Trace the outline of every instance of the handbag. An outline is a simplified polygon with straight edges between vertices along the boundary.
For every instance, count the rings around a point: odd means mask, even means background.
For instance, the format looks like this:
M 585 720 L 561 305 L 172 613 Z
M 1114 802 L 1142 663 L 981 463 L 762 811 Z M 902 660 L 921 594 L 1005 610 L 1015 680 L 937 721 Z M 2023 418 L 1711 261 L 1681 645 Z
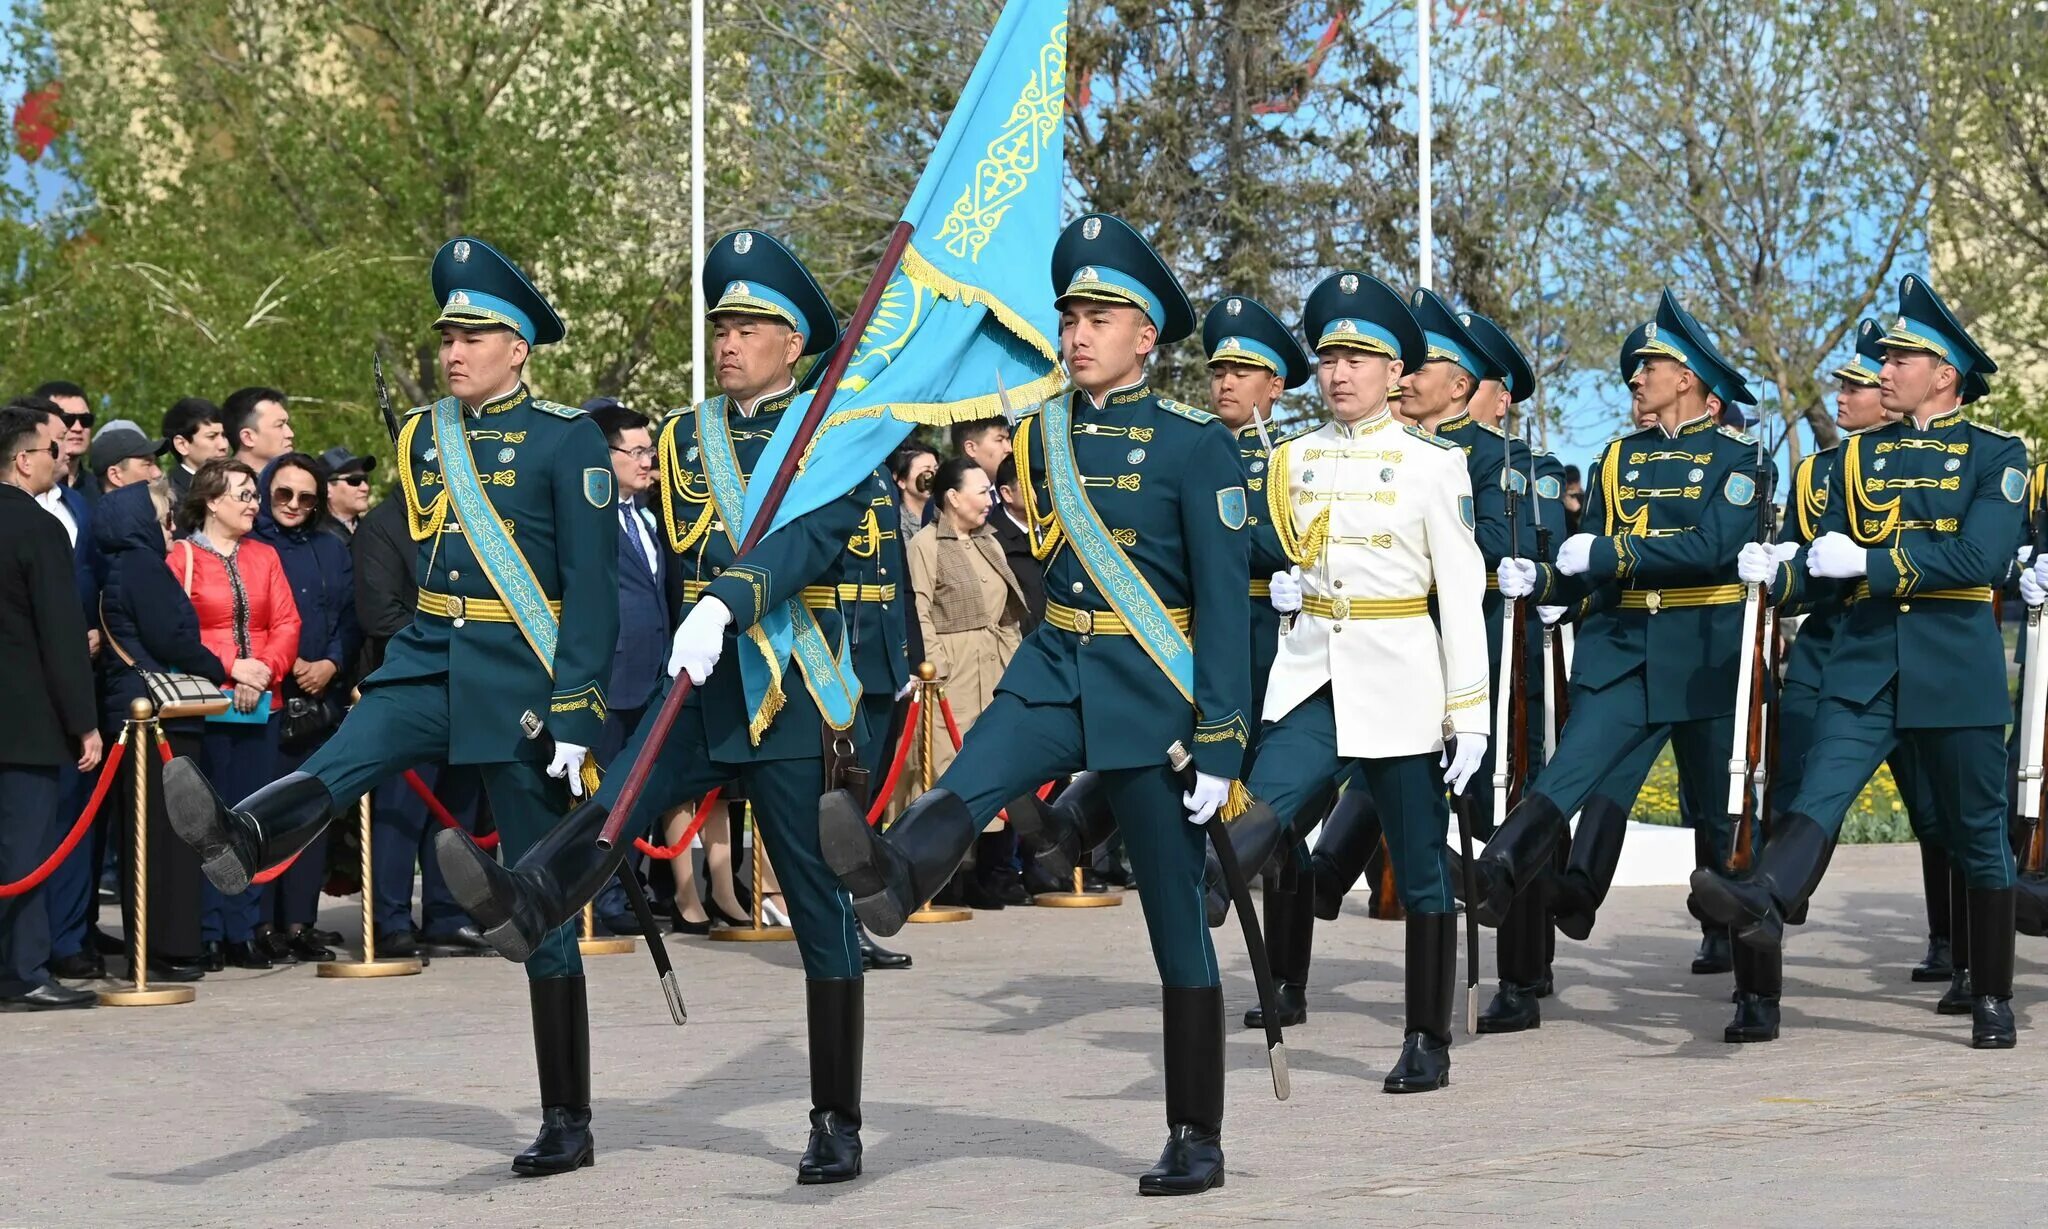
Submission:
M 331 695 L 316 696 L 302 693 L 294 685 L 292 689 L 296 694 L 287 695 L 280 730 L 280 748 L 293 752 L 308 749 L 312 741 L 332 731 L 339 723 L 340 715 Z
M 211 681 L 200 676 L 182 672 L 150 670 L 140 667 L 107 626 L 102 597 L 100 608 L 102 636 L 123 663 L 141 678 L 159 718 L 169 719 L 211 716 L 231 708 L 230 699 Z

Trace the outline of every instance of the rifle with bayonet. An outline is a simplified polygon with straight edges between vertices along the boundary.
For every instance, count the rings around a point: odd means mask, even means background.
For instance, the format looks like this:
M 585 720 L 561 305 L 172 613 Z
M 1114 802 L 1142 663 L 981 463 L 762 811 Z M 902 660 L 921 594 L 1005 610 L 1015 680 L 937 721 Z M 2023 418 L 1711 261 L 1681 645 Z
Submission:
M 1735 719 L 1730 755 L 1727 811 L 1733 836 L 1727 869 L 1736 874 L 1748 871 L 1755 853 L 1757 824 L 1768 781 L 1767 733 L 1769 721 L 1768 700 L 1775 655 L 1775 607 L 1764 584 L 1746 584 L 1741 655 L 1738 668 Z M 1754 541 L 1768 546 L 1772 538 L 1771 511 L 1772 505 L 1764 431 L 1759 422 L 1756 453 L 1757 513 Z

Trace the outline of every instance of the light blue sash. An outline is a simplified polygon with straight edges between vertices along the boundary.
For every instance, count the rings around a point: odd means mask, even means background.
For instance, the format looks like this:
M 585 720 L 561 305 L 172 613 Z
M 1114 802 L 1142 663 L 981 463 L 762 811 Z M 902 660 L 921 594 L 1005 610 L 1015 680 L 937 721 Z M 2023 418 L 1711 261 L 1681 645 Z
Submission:
M 546 593 L 485 494 L 472 457 L 461 404 L 455 397 L 438 400 L 432 411 L 435 444 L 445 488 L 474 556 L 540 662 L 552 675 L 559 623 L 549 607 Z
M 796 597 L 775 608 L 762 611 L 757 625 L 739 635 L 741 679 L 750 722 L 750 739 L 757 744 L 783 702 L 782 678 L 793 655 L 796 659 L 806 686 L 827 723 L 839 731 L 850 727 L 862 692 L 851 662 L 849 642 L 843 636 L 839 652 L 835 655 L 813 612 Z M 718 516 L 735 551 L 744 537 L 742 526 L 747 492 L 729 430 L 729 398 L 720 396 L 706 403 L 696 416 L 701 463 Z
M 1189 639 L 1174 622 L 1163 602 L 1121 548 L 1113 541 L 1087 497 L 1074 460 L 1071 435 L 1073 398 L 1081 394 L 1072 393 L 1046 401 L 1041 414 L 1047 481 L 1053 510 L 1061 529 L 1096 586 L 1140 644 L 1183 695 L 1192 702 L 1194 655 Z

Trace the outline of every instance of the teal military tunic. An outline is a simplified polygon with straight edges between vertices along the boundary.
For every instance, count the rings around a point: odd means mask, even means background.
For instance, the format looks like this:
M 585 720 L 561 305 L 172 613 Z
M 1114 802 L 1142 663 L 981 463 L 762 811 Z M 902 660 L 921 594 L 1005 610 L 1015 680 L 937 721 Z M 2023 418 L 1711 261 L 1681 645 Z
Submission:
M 1571 714 L 1554 756 L 1531 786 L 1563 815 L 1570 816 L 1641 742 L 1668 731 L 1680 772 L 1683 809 L 1702 825 L 1701 856 L 1726 863 L 1731 835 L 1724 814 L 1725 766 L 1731 741 L 1744 592 L 1733 567 L 1742 546 L 1756 539 L 1757 499 L 1768 499 L 1771 472 L 1758 473 L 1756 439 L 1703 416 L 1669 434 L 1654 426 L 1610 442 L 1599 458 L 1580 527 L 1597 533 L 1586 574 L 1566 577 L 1549 564 L 1538 564 L 1536 604 L 1573 606 L 1592 598 L 1577 635 L 1572 675 Z M 1616 591 L 1602 599 L 1600 590 L 1611 583 Z
M 1206 987 L 1220 984 L 1203 910 L 1204 834 L 1186 820 L 1181 785 L 1165 765 L 1170 743 L 1190 749 L 1200 772 L 1238 781 L 1250 741 L 1248 557 L 1242 468 L 1231 435 L 1213 415 L 1153 395 L 1142 381 L 1094 404 L 1086 394 L 1072 393 L 1069 440 L 1089 512 L 1190 639 L 1194 652 L 1192 695 L 1184 695 L 1141 638 L 1124 628 L 1051 503 L 1042 409 L 1017 423 L 1014 450 L 1035 550 L 1046 560 L 1047 618 L 1023 640 L 998 686 L 996 698 L 968 733 L 962 750 L 937 784 L 960 797 L 978 827 L 1011 799 L 1053 778 L 1085 769 L 1099 771 L 1136 876 L 1158 971 L 1167 986 Z
M 352 798 L 407 767 L 432 762 L 479 765 L 509 862 L 515 860 L 561 818 L 570 800 L 566 785 L 546 778 L 543 740 L 527 738 L 520 719 L 530 713 L 558 741 L 589 747 L 599 738 L 618 624 L 617 550 L 612 467 L 603 434 L 579 410 L 536 399 L 523 387 L 462 417 L 466 446 L 493 512 L 507 528 L 520 560 L 544 593 L 559 628 L 550 669 L 500 600 L 447 493 L 441 451 L 451 442 L 436 439 L 431 405 L 410 412 L 399 437 L 399 482 L 418 552 L 419 613 L 413 624 L 391 638 L 382 666 L 362 684 L 363 697 L 331 739 L 303 767 L 339 798 Z M 551 935 L 525 966 L 530 979 L 575 975 L 581 962 L 569 927 Z
M 907 646 L 910 597 L 904 544 L 899 533 L 895 486 L 884 470 L 876 470 L 867 483 L 869 511 L 848 544 L 849 566 L 855 577 L 839 586 L 842 613 L 849 626 L 854 667 L 863 691 L 864 726 L 868 736 L 863 748 L 863 761 L 870 775 L 870 791 L 880 789 L 892 747 L 887 736 L 892 728 L 897 696 L 911 677 Z
M 808 978 L 859 978 L 863 972 L 850 903 L 819 853 L 816 804 L 824 790 L 825 719 L 804 666 L 793 656 L 761 706 L 749 708 L 739 659 L 764 612 L 800 596 L 835 651 L 848 635 L 840 594 L 855 604 L 860 577 L 854 543 L 866 546 L 873 493 L 868 483 L 763 538 L 742 564 L 737 558 L 738 527 L 727 523 L 714 499 L 705 461 L 707 442 L 728 443 L 743 481 L 751 481 L 756 462 L 784 420 L 794 389 L 763 400 L 751 416 L 743 415 L 723 396 L 669 415 L 659 434 L 662 494 L 673 549 L 693 560 L 699 578 L 684 585 L 689 603 L 714 596 L 733 614 L 719 662 L 702 687 L 692 689 L 648 779 L 635 814 L 643 824 L 729 780 L 739 780 L 787 901 Z M 655 722 L 644 720 L 616 762 L 632 765 Z M 847 736 L 855 750 L 868 737 L 857 694 Z M 615 771 L 595 796 L 599 804 L 610 808 L 625 777 Z M 665 680 L 655 702 L 664 701 L 673 680 Z
M 2012 571 L 2014 545 L 2020 540 L 2029 472 L 2025 448 L 2016 437 L 1964 419 L 1960 408 L 1932 419 L 1924 429 L 1908 421 L 1876 428 L 1845 440 L 1821 510 L 1818 533 L 1843 532 L 1867 550 L 1867 578 L 1850 582 L 1815 578 L 1806 571 L 1807 548 L 1780 567 L 1773 587 L 1780 604 L 1792 606 L 1836 600 L 1846 603 L 1821 672 L 1812 744 L 1797 792 L 1786 807 L 1835 834 L 1865 781 L 1903 743 L 1930 772 L 1939 764 L 1943 781 L 1929 789 L 1948 853 L 1972 888 L 2004 888 L 2013 882 L 2013 858 L 2004 836 L 2005 768 L 2003 729 L 2009 710 L 2003 644 L 1991 597 Z

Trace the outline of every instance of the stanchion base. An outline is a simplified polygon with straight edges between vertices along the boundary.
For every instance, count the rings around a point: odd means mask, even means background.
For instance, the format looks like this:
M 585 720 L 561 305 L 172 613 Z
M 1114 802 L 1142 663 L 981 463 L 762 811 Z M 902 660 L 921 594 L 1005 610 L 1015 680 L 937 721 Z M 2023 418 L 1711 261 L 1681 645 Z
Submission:
M 320 978 L 376 978 L 420 974 L 424 966 L 418 958 L 382 958 L 372 961 L 330 961 L 318 963 L 316 971 Z
M 634 938 L 628 936 L 594 937 L 578 939 L 579 954 L 586 956 L 612 955 L 630 953 L 636 950 L 637 945 Z
M 906 918 L 906 922 L 927 924 L 965 922 L 972 920 L 975 915 L 972 909 L 961 907 L 938 907 L 928 906 L 912 913 Z
M 713 941 L 744 942 L 775 941 L 792 941 L 795 937 L 793 929 L 782 926 L 765 926 L 757 928 L 732 928 L 714 929 L 705 937 Z
M 1039 907 L 1074 908 L 1089 908 L 1118 906 L 1122 904 L 1122 894 L 1110 892 L 1097 893 L 1061 891 L 1040 893 L 1033 896 L 1032 905 Z
M 131 987 L 98 991 L 99 1005 L 114 1007 L 141 1007 L 183 1004 L 193 1002 L 196 996 L 195 988 L 188 986 L 179 986 L 141 988 Z

